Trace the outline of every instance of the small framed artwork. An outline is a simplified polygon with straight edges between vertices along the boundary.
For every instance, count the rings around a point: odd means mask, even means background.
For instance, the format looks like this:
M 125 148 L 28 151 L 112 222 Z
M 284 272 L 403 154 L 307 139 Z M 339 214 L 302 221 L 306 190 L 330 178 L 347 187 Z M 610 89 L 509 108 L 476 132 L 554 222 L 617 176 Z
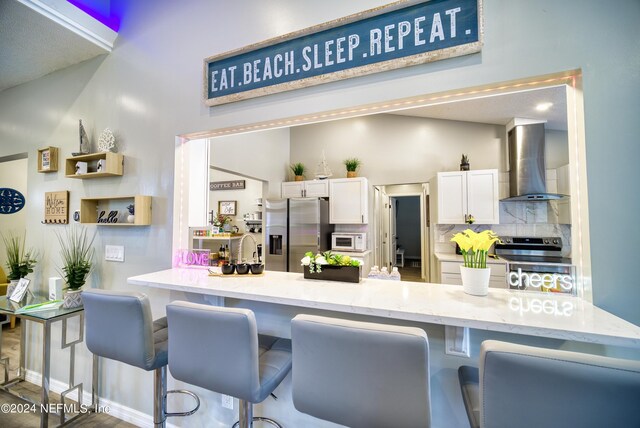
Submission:
M 50 147 L 52 146 L 41 149 L 38 150 L 38 172 L 45 173 L 58 171 L 58 147 Z
M 30 280 L 26 278 L 21 278 L 15 288 L 13 292 L 9 298 L 12 301 L 17 303 L 21 302 L 25 295 L 30 282 Z
M 219 201 L 218 204 L 218 212 L 221 214 L 231 216 L 235 216 L 236 214 L 236 205 L 237 201 Z

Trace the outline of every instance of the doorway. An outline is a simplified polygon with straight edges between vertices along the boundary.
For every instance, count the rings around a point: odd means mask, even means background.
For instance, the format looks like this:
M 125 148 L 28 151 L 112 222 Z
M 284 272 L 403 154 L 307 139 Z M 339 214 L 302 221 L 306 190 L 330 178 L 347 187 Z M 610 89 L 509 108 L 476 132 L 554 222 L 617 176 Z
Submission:
M 402 281 L 425 282 L 429 276 L 429 215 L 429 191 L 427 183 L 413 183 L 378 186 L 375 187 L 375 237 L 376 264 L 382 267 L 387 267 L 390 272 L 393 267 L 398 267 Z
M 393 215 L 391 229 L 391 253 L 395 255 L 394 266 L 398 267 L 402 279 L 409 281 L 422 281 L 422 265 L 421 238 L 420 205 L 420 196 L 400 196 L 390 198 L 391 212 Z

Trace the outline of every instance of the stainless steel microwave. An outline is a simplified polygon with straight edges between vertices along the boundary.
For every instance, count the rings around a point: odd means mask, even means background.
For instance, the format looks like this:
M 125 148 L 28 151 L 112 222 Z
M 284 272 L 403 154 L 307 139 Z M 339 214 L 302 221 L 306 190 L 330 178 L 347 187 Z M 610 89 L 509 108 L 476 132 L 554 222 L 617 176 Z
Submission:
M 366 250 L 366 233 L 332 233 L 332 250 L 337 251 L 352 251 L 357 252 Z

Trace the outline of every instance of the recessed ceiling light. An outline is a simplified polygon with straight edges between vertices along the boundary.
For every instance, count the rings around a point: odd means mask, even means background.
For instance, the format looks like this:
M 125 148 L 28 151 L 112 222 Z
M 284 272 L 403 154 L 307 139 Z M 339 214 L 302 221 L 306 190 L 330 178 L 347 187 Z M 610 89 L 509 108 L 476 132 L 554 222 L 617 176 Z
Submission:
M 553 103 L 549 102 L 545 102 L 547 103 L 541 103 L 536 106 L 536 110 L 539 111 L 546 111 L 550 109 L 553 105 Z

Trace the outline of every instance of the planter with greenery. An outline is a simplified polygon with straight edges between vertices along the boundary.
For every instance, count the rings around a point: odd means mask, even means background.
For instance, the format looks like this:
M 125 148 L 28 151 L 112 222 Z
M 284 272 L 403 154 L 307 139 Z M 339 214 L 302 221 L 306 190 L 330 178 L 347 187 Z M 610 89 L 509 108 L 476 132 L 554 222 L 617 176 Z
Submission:
M 67 290 L 64 295 L 63 308 L 74 308 L 82 305 L 81 293 L 81 289 L 93 267 L 94 248 L 92 246 L 95 239 L 95 232 L 92 237 L 88 237 L 86 228 L 76 227 L 69 227 L 64 234 L 56 233 L 60 245 L 60 249 L 63 265 L 59 272 L 64 279 L 67 285 Z
M 347 171 L 347 177 L 349 178 L 353 178 L 357 176 L 357 171 L 360 166 L 362 163 L 359 159 L 355 158 L 349 158 L 343 161 Z
M 304 179 L 304 174 L 305 168 L 304 164 L 298 162 L 291 165 L 290 164 L 290 168 L 295 176 L 294 180 L 297 181 L 303 181 Z
M 11 232 L 6 237 L 2 234 L 2 239 L 4 243 L 6 251 L 6 265 L 8 269 L 7 275 L 7 279 L 10 280 L 10 284 L 7 288 L 7 295 L 10 295 L 18 281 L 22 278 L 33 272 L 33 269 L 37 262 L 37 253 L 32 249 L 25 249 L 26 233 L 21 236 Z
M 347 282 L 360 282 L 361 278 L 361 263 L 347 255 L 335 254 L 330 251 L 325 251 L 327 252 L 314 254 L 310 252 L 305 253 L 305 257 L 300 261 L 303 268 L 303 276 L 307 279 L 312 279 Z

